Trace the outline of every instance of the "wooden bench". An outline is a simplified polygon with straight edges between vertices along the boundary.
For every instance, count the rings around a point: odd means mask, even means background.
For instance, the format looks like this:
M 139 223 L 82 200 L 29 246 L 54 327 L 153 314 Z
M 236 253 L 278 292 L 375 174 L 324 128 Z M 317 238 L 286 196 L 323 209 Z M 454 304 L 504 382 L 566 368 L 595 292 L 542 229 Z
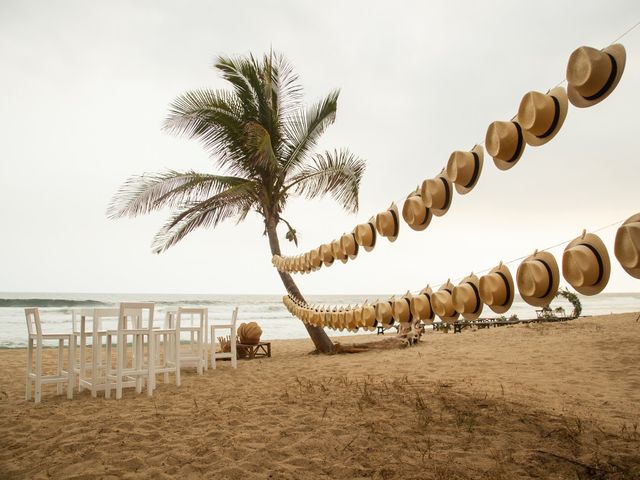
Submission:
M 238 359 L 247 359 L 264 358 L 271 357 L 271 342 L 259 342 L 258 344 L 252 345 L 239 343 L 238 342 L 236 346 Z

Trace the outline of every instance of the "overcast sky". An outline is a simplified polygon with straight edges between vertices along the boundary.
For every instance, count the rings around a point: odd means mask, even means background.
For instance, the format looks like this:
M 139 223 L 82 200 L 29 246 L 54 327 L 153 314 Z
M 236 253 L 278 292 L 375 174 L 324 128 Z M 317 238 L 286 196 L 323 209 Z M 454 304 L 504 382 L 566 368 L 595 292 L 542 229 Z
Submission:
M 527 90 L 545 91 L 563 79 L 570 52 L 582 45 L 602 48 L 640 20 L 639 1 L 438 2 L 310 1 L 214 1 L 0 1 L 0 162 L 0 291 L 63 292 L 282 293 L 259 216 L 253 214 L 240 226 L 230 223 L 213 230 L 199 230 L 161 256 L 150 253 L 151 240 L 170 212 L 110 222 L 104 215 L 111 196 L 129 175 L 168 169 L 215 172 L 215 165 L 195 141 L 172 137 L 160 130 L 169 103 L 182 92 L 199 87 L 226 88 L 211 66 L 218 55 L 261 54 L 272 48 L 286 55 L 301 77 L 307 104 L 335 88 L 341 88 L 337 119 L 322 140 L 320 149 L 346 146 L 367 161 L 357 216 L 345 213 L 329 198 L 320 201 L 292 200 L 284 214 L 300 233 L 300 249 L 283 240 L 284 254 L 302 252 L 331 240 L 396 201 L 444 166 L 452 150 L 468 149 L 483 138 L 491 121 L 510 119 Z M 449 213 L 418 233 L 403 224 L 395 244 L 381 239 L 372 253 L 361 253 L 357 260 L 296 278 L 303 293 L 397 293 L 456 278 L 541 249 L 640 212 L 640 122 L 640 26 L 622 40 L 627 50 L 627 66 L 618 88 L 604 102 L 587 109 L 570 108 L 562 131 L 548 145 L 527 149 L 519 163 L 509 171 L 498 171 L 488 155 L 477 187 L 467 196 L 455 196 Z M 613 266 L 608 291 L 638 291 L 639 283 L 624 272 L 613 256 L 614 227 L 599 233 L 610 249 Z M 562 249 L 551 250 L 560 262 Z

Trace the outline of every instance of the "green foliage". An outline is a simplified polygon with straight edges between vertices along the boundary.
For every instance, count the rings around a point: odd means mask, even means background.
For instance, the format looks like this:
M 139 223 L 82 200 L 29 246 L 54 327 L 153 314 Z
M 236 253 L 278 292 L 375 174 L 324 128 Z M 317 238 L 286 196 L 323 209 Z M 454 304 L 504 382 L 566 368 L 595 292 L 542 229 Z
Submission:
M 107 212 L 108 218 L 134 217 L 164 208 L 173 209 L 172 215 L 154 238 L 153 250 L 159 253 L 176 244 L 197 227 L 215 227 L 224 220 L 233 219 L 240 223 L 252 210 L 265 218 L 265 224 L 277 225 L 290 196 L 297 195 L 312 199 L 329 194 L 348 212 L 357 212 L 359 186 L 365 167 L 365 162 L 345 149 L 313 153 L 321 134 L 335 121 L 339 91 L 333 91 L 309 108 L 301 104 L 302 89 L 292 68 L 283 56 L 269 52 L 260 59 L 252 55 L 234 58 L 223 56 L 216 62 L 215 69 L 229 84 L 231 90 L 196 89 L 178 96 L 171 105 L 164 126 L 165 131 L 199 141 L 223 173 L 219 175 L 172 171 L 134 176 L 128 179 L 113 197 Z M 288 223 L 286 238 L 297 244 L 297 232 Z
M 573 292 L 570 291 L 566 288 L 558 290 L 556 294 L 556 298 L 560 296 L 564 298 L 570 302 L 573 306 L 573 311 L 571 315 L 572 318 L 576 318 L 579 317 L 582 311 L 582 306 L 578 296 Z

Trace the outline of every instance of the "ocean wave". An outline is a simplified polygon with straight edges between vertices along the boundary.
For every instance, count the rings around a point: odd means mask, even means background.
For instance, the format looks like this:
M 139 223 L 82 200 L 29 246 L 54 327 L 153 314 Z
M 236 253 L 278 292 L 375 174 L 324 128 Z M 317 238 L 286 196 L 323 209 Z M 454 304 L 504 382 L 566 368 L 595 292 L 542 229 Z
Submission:
M 95 300 L 82 300 L 60 299 L 35 298 L 25 299 L 12 299 L 0 298 L 0 308 L 15 308 L 22 307 L 26 308 L 35 307 L 43 308 L 54 307 L 60 308 L 69 307 L 94 306 L 101 306 L 109 305 L 111 304 Z

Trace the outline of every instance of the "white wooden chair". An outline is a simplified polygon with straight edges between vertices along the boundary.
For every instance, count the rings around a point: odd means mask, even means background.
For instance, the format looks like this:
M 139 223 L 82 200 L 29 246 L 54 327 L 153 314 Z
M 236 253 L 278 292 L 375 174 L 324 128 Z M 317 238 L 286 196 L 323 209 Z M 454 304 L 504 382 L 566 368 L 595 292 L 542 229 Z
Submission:
M 73 333 L 63 334 L 43 333 L 38 308 L 25 308 L 28 336 L 26 382 L 26 400 L 30 400 L 32 396 L 32 383 L 35 383 L 35 403 L 41 403 L 42 385 L 55 383 L 57 387 L 57 393 L 62 394 L 62 384 L 67 382 L 67 398 L 72 400 L 75 377 L 74 371 L 75 361 L 75 338 Z M 42 358 L 43 344 L 44 340 L 58 340 L 58 355 L 57 372 L 53 375 L 43 375 Z M 64 345 L 66 341 L 68 351 L 67 370 L 64 370 Z M 35 371 L 33 366 L 34 348 L 35 341 Z
M 170 365 L 175 365 L 176 385 L 180 386 L 181 382 L 180 373 L 182 368 L 189 367 L 195 367 L 199 375 L 202 375 L 205 368 L 205 360 L 207 357 L 207 350 L 205 340 L 208 322 L 208 309 L 200 307 L 179 307 L 176 312 L 168 312 L 165 324 L 165 328 L 174 328 L 176 337 L 174 362 L 170 362 Z M 189 335 L 189 341 L 186 345 L 182 345 L 180 341 L 182 332 L 187 332 Z
M 230 324 L 219 324 L 211 323 L 211 365 L 214 370 L 216 367 L 216 359 L 230 358 L 232 368 L 237 368 L 237 342 L 236 327 L 238 312 L 238 307 L 235 307 L 232 313 Z M 216 330 L 230 330 L 230 352 L 216 352 Z
M 103 319 L 119 319 L 119 308 L 90 308 L 88 309 L 78 309 L 72 311 L 72 319 L 74 334 L 79 340 L 79 364 L 76 370 L 78 374 L 78 390 L 81 391 L 85 388 L 90 389 L 92 397 L 97 397 L 97 390 L 104 390 L 106 383 L 106 358 L 103 352 L 103 341 L 106 337 L 107 331 L 103 326 Z M 91 338 L 91 362 L 87 365 L 87 338 Z M 87 318 L 91 323 L 91 328 L 87 330 Z

